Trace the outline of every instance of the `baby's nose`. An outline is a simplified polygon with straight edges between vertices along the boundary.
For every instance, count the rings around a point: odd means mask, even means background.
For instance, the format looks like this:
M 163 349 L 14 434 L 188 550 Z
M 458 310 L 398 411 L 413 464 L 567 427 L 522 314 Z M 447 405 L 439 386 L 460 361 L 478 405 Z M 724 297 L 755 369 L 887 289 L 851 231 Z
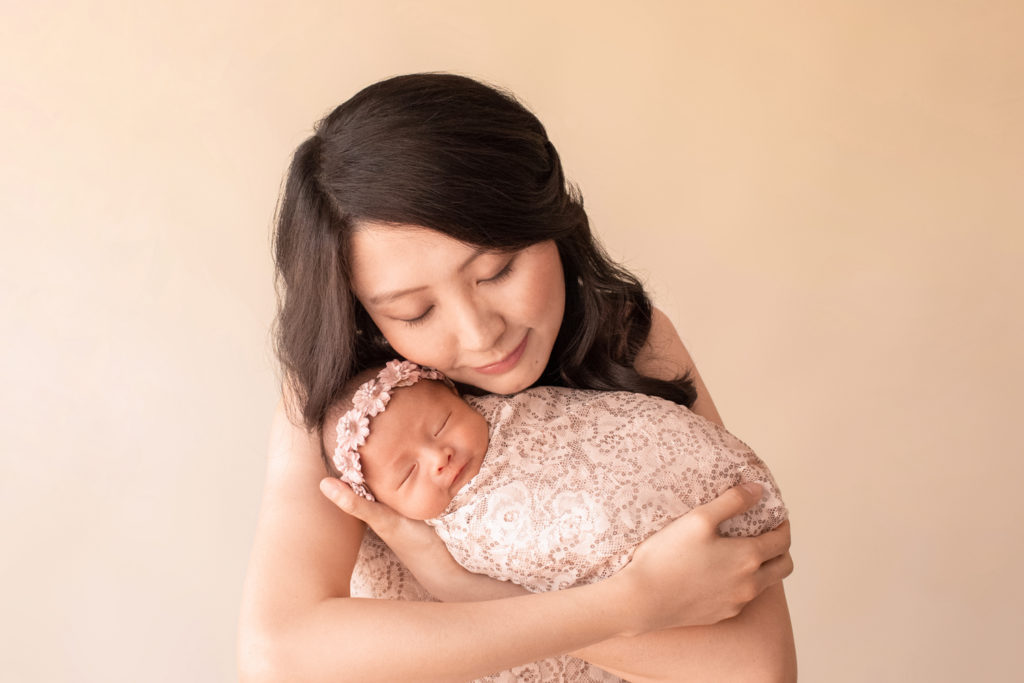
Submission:
M 439 447 L 433 451 L 432 455 L 433 459 L 434 470 L 437 472 L 443 472 L 451 462 L 453 455 L 452 449 L 445 447 Z

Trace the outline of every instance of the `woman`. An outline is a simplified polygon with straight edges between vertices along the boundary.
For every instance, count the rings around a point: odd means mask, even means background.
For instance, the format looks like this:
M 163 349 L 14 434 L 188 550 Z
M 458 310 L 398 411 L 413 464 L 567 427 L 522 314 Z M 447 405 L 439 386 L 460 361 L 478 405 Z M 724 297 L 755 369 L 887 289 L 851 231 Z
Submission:
M 329 479 L 316 491 L 323 474 L 318 433 L 327 409 L 351 374 L 398 355 L 440 370 L 467 389 L 510 394 L 536 384 L 639 391 L 690 405 L 708 419 L 721 420 L 671 322 L 652 307 L 637 280 L 613 264 L 593 241 L 580 198 L 568 191 L 557 154 L 539 121 L 512 98 L 469 79 L 440 73 L 397 77 L 368 87 L 334 110 L 295 153 L 278 216 L 275 257 L 283 293 L 278 324 L 278 352 L 286 372 L 286 394 L 273 425 L 266 488 L 245 592 L 240 629 L 240 666 L 244 680 L 465 680 L 549 657 L 525 675 L 578 680 L 600 677 L 600 671 L 560 655 L 571 654 L 637 681 L 664 671 L 664 662 L 688 658 L 679 676 L 702 680 L 780 680 L 794 675 L 791 633 L 780 581 L 791 571 L 788 527 L 751 539 L 720 539 L 715 527 L 755 503 L 759 493 L 736 488 L 649 538 L 620 573 L 598 584 L 552 593 L 522 596 L 516 587 L 459 571 L 429 529 L 358 498 Z M 365 520 L 443 603 L 350 597 L 353 571 L 376 597 L 425 598 L 425 593 L 372 534 L 363 543 Z

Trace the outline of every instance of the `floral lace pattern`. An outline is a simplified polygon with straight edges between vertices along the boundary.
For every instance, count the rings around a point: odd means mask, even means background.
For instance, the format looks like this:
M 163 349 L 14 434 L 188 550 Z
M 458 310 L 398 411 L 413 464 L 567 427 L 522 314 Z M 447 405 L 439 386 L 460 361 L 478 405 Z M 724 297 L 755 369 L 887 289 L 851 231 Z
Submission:
M 481 396 L 467 399 L 490 423 L 490 443 L 480 473 L 459 492 L 442 515 L 430 522 L 459 563 L 471 571 L 515 582 L 534 592 L 557 590 L 606 578 L 628 563 L 635 546 L 668 523 L 740 482 L 755 481 L 765 486 L 765 496 L 752 510 L 724 522 L 719 531 L 728 536 L 752 536 L 777 527 L 788 515 L 770 471 L 752 450 L 723 428 L 674 403 L 641 394 L 576 390 L 541 386 L 513 396 Z

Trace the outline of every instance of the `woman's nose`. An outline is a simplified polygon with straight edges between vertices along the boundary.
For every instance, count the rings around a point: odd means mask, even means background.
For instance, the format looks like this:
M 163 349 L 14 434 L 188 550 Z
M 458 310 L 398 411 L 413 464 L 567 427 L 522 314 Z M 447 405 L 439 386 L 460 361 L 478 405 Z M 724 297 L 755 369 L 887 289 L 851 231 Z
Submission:
M 503 317 L 489 306 L 480 301 L 468 300 L 455 309 L 456 318 L 453 322 L 452 328 L 462 348 L 468 351 L 492 351 L 506 329 Z

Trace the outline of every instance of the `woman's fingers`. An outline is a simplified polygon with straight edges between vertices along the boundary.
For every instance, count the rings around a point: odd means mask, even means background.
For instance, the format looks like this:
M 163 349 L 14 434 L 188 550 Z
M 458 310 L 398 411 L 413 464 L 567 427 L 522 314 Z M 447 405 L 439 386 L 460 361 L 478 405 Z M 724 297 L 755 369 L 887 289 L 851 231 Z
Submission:
M 791 556 L 787 551 L 785 553 L 770 560 L 762 564 L 757 573 L 757 578 L 759 585 L 761 591 L 781 581 L 791 574 L 794 568 L 794 564 Z
M 388 526 L 396 523 L 397 515 L 388 507 L 379 503 L 370 501 L 358 495 L 348 486 L 336 478 L 328 477 L 321 480 L 320 485 L 321 492 L 344 512 L 363 521 L 381 536 L 385 536 Z
M 763 562 L 776 558 L 784 554 L 789 550 L 791 541 L 790 522 L 786 520 L 773 530 L 756 537 L 758 549 Z
M 718 528 L 721 523 L 748 510 L 761 500 L 763 489 L 757 483 L 730 488 L 717 498 L 672 522 L 638 546 L 631 562 L 619 574 L 626 580 L 619 585 L 631 586 L 632 597 L 642 621 L 639 630 L 714 623 L 737 614 L 768 587 L 779 582 L 793 571 L 793 562 L 788 551 L 790 540 L 789 522 L 785 522 L 776 529 L 758 537 L 731 538 L 720 536 Z
M 713 500 L 694 509 L 690 514 L 695 514 L 706 520 L 713 528 L 717 528 L 721 523 L 744 512 L 759 502 L 763 494 L 763 489 L 761 485 L 753 482 L 748 482 L 733 487 L 723 493 Z

